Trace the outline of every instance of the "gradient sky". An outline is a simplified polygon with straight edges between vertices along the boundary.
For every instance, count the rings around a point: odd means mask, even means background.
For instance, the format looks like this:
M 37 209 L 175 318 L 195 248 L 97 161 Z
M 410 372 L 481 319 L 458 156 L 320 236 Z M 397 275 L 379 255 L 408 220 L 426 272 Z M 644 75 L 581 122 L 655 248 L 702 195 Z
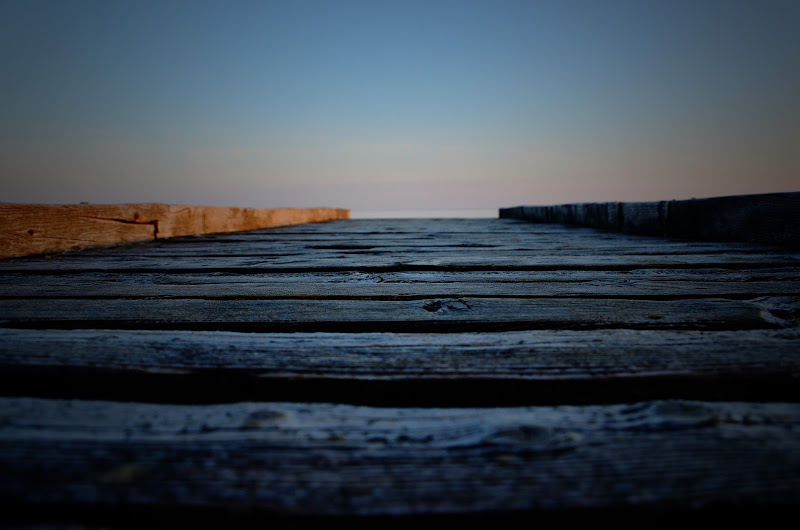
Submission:
M 71 203 L 165 202 L 258 207 L 338 206 L 355 209 L 482 208 L 569 202 L 655 200 L 800 190 L 800 0 L 468 1 L 218 1 L 0 0 L 0 202 Z

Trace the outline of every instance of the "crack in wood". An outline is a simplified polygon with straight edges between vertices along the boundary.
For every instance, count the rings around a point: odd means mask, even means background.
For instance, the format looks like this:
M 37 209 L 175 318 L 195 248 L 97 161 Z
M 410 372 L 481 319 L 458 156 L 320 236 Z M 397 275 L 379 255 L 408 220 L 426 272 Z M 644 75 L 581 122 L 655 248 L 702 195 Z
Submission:
M 91 216 L 85 216 L 85 218 L 106 221 L 118 222 L 126 224 L 145 225 L 152 225 L 154 228 L 153 235 L 154 239 L 157 239 L 159 231 L 158 226 L 159 221 L 157 219 L 148 221 L 141 221 L 137 218 L 133 220 L 128 219 L 114 218 L 110 218 Z
M 438 377 L 376 378 L 272 375 L 240 370 L 209 369 L 183 374 L 160 373 L 150 370 L 121 370 L 84 367 L 25 367 L 5 365 L 0 373 L 0 396 L 34 396 L 47 399 L 71 399 L 168 404 L 273 403 L 335 403 L 374 407 L 455 408 L 491 408 L 501 406 L 563 406 L 634 403 L 665 399 L 687 399 L 710 402 L 800 402 L 796 377 L 788 373 L 729 373 L 698 375 L 667 375 L 615 376 L 588 378 L 521 379 L 513 376 L 448 378 Z M 713 420 L 702 413 L 706 409 L 690 410 L 671 407 L 665 420 L 655 424 L 645 421 L 635 408 L 629 409 L 630 417 L 615 424 L 613 430 L 636 431 L 676 430 L 713 424 Z M 251 418 L 254 428 L 281 420 L 277 415 Z

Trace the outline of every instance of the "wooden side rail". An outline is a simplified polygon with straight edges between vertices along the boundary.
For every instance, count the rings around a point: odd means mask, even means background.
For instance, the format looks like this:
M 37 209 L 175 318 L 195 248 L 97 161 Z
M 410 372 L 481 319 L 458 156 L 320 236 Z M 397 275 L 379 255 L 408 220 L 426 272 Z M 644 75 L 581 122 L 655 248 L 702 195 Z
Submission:
M 560 223 L 616 230 L 626 233 L 694 239 L 772 243 L 800 246 L 800 192 L 795 192 L 652 202 L 629 202 L 583 203 L 546 206 L 521 206 L 500 209 L 498 217 L 522 219 L 542 223 Z
M 180 236 L 242 231 L 281 226 L 349 218 L 349 210 L 334 208 L 295 208 L 263 209 L 161 204 L 157 203 L 110 205 L 78 204 L 72 205 L 44 205 L 0 203 L 0 258 L 14 257 L 75 249 L 92 246 Z

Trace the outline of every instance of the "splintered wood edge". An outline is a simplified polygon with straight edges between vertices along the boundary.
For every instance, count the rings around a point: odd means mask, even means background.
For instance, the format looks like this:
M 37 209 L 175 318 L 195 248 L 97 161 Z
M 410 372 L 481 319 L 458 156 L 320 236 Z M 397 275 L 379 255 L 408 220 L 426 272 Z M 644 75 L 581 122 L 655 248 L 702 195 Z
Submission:
M 567 204 L 544 206 L 519 206 L 499 209 L 499 217 L 519 219 L 540 223 L 557 223 L 606 229 L 635 234 L 705 240 L 739 241 L 778 244 L 796 247 L 800 245 L 800 192 L 719 197 L 700 199 L 647 202 L 620 202 Z
M 83 248 L 93 246 L 182 236 L 244 231 L 281 226 L 349 219 L 350 210 L 337 208 L 290 208 L 264 209 L 161 204 L 157 203 L 110 205 L 78 204 L 74 205 L 40 205 L 0 203 L 0 259 Z

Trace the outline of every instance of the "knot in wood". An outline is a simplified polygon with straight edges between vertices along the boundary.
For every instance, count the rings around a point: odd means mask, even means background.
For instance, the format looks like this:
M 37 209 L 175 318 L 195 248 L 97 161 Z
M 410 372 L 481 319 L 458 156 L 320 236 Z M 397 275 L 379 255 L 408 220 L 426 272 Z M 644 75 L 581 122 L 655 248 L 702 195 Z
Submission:
M 246 419 L 242 425 L 241 428 L 245 430 L 252 429 L 258 429 L 263 427 L 266 425 L 270 425 L 279 420 L 285 418 L 285 414 L 281 412 L 267 409 L 263 409 L 252 412 Z
M 565 429 L 534 425 L 521 425 L 499 429 L 483 440 L 483 445 L 490 446 L 508 445 L 516 448 L 518 452 L 535 453 L 561 452 L 575 449 L 581 444 L 583 437 L 580 433 Z
M 428 311 L 437 314 L 446 314 L 454 312 L 465 312 L 471 310 L 471 306 L 461 299 L 456 300 L 437 300 L 424 304 L 423 308 Z

